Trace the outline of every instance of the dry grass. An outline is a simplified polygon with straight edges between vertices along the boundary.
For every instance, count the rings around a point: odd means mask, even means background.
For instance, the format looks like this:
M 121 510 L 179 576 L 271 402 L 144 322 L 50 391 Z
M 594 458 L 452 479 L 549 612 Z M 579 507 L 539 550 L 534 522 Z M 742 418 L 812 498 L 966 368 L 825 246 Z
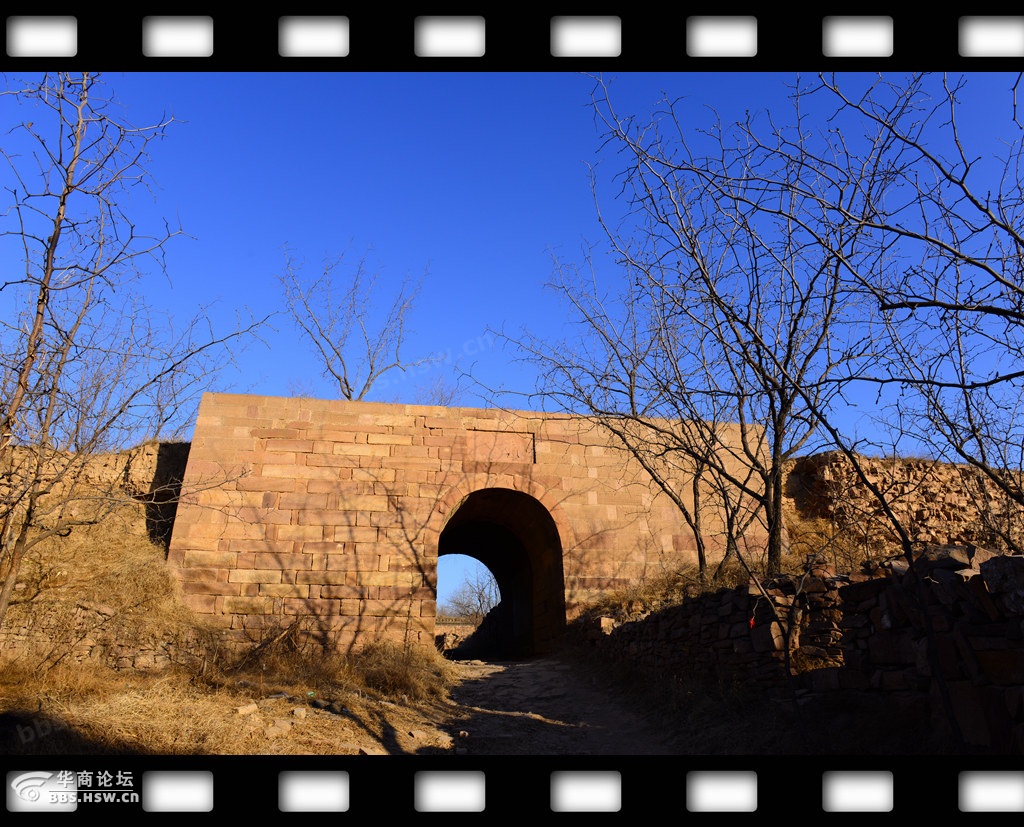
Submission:
M 420 715 L 416 705 L 444 704 L 454 679 L 452 665 L 431 648 L 379 643 L 348 657 L 297 644 L 301 636 L 287 635 L 242 657 L 217 650 L 209 632 L 201 627 L 180 599 L 180 587 L 165 565 L 165 550 L 148 539 L 142 507 L 128 500 L 101 524 L 76 528 L 69 536 L 40 543 L 25 560 L 4 630 L 45 629 L 32 643 L 0 659 L 0 749 L 8 754 L 345 754 L 364 748 L 394 752 L 415 751 L 425 744 L 402 741 Z M 193 652 L 181 665 L 155 673 L 115 670 L 94 661 L 79 662 L 82 649 L 98 641 L 113 646 L 150 647 L 170 639 Z M 268 735 L 275 721 L 287 721 L 287 735 Z M 309 705 L 318 700 L 334 703 L 335 713 Z M 246 716 L 234 711 L 254 702 L 259 710 Z M 81 605 L 104 610 L 82 612 Z
M 195 754 L 219 752 L 228 745 L 238 746 L 237 723 L 224 716 L 225 702 L 235 700 L 226 695 L 195 684 L 185 675 L 176 672 L 157 676 L 140 674 L 124 675 L 103 667 L 84 664 L 56 667 L 40 679 L 29 673 L 20 675 L 8 664 L 0 689 L 3 706 L 11 714 L 19 714 L 27 720 L 16 733 L 23 742 L 26 724 L 36 727 L 37 718 L 48 720 L 53 733 L 24 743 L 4 744 L 8 751 L 62 753 L 66 747 L 71 752 L 143 754 Z M 28 707 L 33 700 L 37 708 Z
M 6 754 L 229 754 L 353 754 L 360 750 L 404 752 L 443 742 L 441 735 L 416 745 L 401 745 L 396 734 L 420 727 L 419 714 L 380 697 L 354 692 L 334 695 L 337 713 L 310 707 L 304 684 L 282 674 L 266 676 L 262 692 L 252 680 L 200 681 L 178 669 L 158 674 L 123 674 L 101 667 L 83 665 L 54 668 L 43 681 L 6 663 L 0 681 L 0 748 Z M 298 694 L 279 698 L 283 686 Z
M 452 665 L 432 647 L 407 646 L 391 641 L 376 642 L 350 654 L 325 652 L 317 646 L 302 643 L 301 624 L 297 623 L 272 639 L 273 645 L 262 644 L 246 653 L 224 658 L 221 664 L 207 673 L 203 679 L 212 686 L 241 682 L 256 687 L 261 695 L 284 692 L 294 695 L 309 695 L 325 697 L 348 695 L 415 702 L 445 699 L 455 679 Z
M 435 649 L 422 647 L 403 647 L 387 640 L 366 647 L 353 658 L 353 668 L 368 689 L 393 697 L 400 697 L 404 700 L 420 701 L 445 698 L 454 680 L 454 673 L 450 662 L 441 657 Z
M 147 539 L 144 511 L 139 504 L 127 499 L 101 524 L 75 527 L 67 537 L 52 538 L 35 546 L 26 557 L 19 572 L 18 585 L 5 622 L 5 629 L 30 628 L 42 630 L 22 659 L 37 672 L 44 672 L 70 660 L 79 646 L 97 638 L 128 645 L 151 645 L 160 640 L 181 640 L 204 636 L 180 598 L 180 586 L 165 566 L 165 550 Z M 81 606 L 103 609 L 102 618 L 82 611 Z

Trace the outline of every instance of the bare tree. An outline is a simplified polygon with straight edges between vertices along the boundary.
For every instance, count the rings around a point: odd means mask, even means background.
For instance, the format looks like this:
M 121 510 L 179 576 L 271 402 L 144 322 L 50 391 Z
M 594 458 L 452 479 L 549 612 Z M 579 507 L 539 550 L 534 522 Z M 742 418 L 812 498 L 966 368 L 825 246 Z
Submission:
M 411 365 L 403 361 L 401 351 L 405 339 L 408 317 L 420 288 L 419 284 L 404 279 L 387 309 L 380 315 L 375 306 L 379 274 L 370 272 L 365 257 L 349 268 L 343 256 L 325 263 L 319 275 L 310 281 L 302 279 L 300 265 L 289 255 L 284 274 L 280 280 L 287 311 L 298 330 L 314 351 L 323 376 L 335 383 L 340 399 L 363 400 L 380 377 L 392 371 L 402 371 Z
M 457 381 L 452 383 L 445 375 L 439 375 L 430 381 L 417 387 L 414 404 L 421 405 L 432 405 L 449 407 L 458 405 L 462 398 L 463 392 Z
M 150 236 L 127 213 L 134 193 L 146 193 L 148 149 L 165 134 L 171 120 L 140 128 L 124 120 L 97 75 L 59 73 L 0 92 L 0 101 L 8 118 L 24 117 L 4 145 L 6 209 L 0 222 L 0 243 L 10 260 L 20 260 L 20 271 L 7 273 L 0 287 L 6 313 L 0 320 L 0 378 L 4 403 L 0 415 L 0 623 L 5 616 L 24 555 L 37 543 L 99 520 L 124 501 L 120 479 L 94 477 L 94 457 L 172 433 L 190 423 L 198 395 L 230 353 L 227 348 L 256 330 L 253 320 L 218 335 L 202 313 L 179 328 L 146 304 L 138 290 L 149 268 L 162 272 L 165 243 L 180 232 L 163 225 Z
M 713 118 L 707 130 L 694 130 L 676 101 L 664 100 L 650 121 L 621 116 L 614 107 L 608 87 L 598 79 L 592 103 L 607 144 L 620 162 L 620 196 L 626 215 L 607 222 L 598 204 L 599 216 L 619 274 L 610 279 L 620 287 L 602 291 L 599 276 L 581 279 L 572 267 L 559 265 L 553 287 L 563 296 L 580 327 L 579 344 L 526 342 L 527 355 L 545 368 L 542 395 L 611 423 L 629 419 L 635 432 L 623 441 L 635 455 L 639 449 L 686 457 L 694 474 L 714 474 L 757 503 L 767 535 L 766 572 L 779 572 L 785 545 L 782 486 L 784 463 L 809 444 L 819 425 L 815 409 L 825 409 L 840 395 L 852 367 L 869 352 L 871 338 L 857 306 L 862 297 L 847 290 L 842 263 L 862 246 L 863 229 L 855 222 L 833 223 L 812 195 L 826 180 L 842 204 L 874 181 L 871 167 L 823 170 L 801 164 L 785 147 L 811 143 L 810 128 L 797 105 L 788 130 L 769 122 L 769 143 L 759 138 L 753 118 L 730 127 Z M 723 440 L 725 422 L 738 425 L 739 442 Z M 691 527 L 700 510 L 682 513 Z M 649 467 L 663 489 L 667 480 Z
M 475 573 L 469 575 L 439 609 L 444 615 L 455 618 L 459 618 L 478 625 L 489 612 L 499 604 L 501 598 L 497 583 L 489 570 L 480 567 Z
M 773 538 L 780 462 L 816 432 L 846 455 L 860 481 L 871 490 L 913 572 L 917 535 L 888 492 L 868 478 L 859 451 L 898 453 L 898 448 L 963 463 L 1001 494 L 1004 504 L 992 512 L 991 527 L 1007 548 L 1020 550 L 1019 521 L 1007 519 L 1007 507 L 1024 505 L 1024 438 L 1020 417 L 1024 346 L 1024 146 L 1011 95 L 1020 76 L 1004 77 L 1005 116 L 989 144 L 964 122 L 971 83 L 990 86 L 997 76 L 969 79 L 917 74 L 897 77 L 865 76 L 797 78 L 790 89 L 790 117 L 759 113 L 701 130 L 669 100 L 649 122 L 617 116 L 601 83 L 595 102 L 611 143 L 626 159 L 622 191 L 628 207 L 625 220 L 605 228 L 625 278 L 664 311 L 640 352 L 629 338 L 608 338 L 616 367 L 651 353 L 662 360 L 662 375 L 672 375 L 676 357 L 712 354 L 704 384 L 678 383 L 666 396 L 691 409 L 686 399 L 731 398 L 738 420 L 766 423 L 768 458 L 762 469 L 769 536 Z M 874 403 L 876 413 L 870 437 L 853 429 L 843 410 L 849 402 Z M 683 351 L 664 346 L 662 319 L 696 346 Z M 934 631 L 927 628 L 934 674 L 940 675 Z M 603 381 L 622 387 L 632 371 L 619 370 Z M 645 387 L 629 383 L 628 390 L 646 400 Z
M 886 454 L 909 452 L 967 465 L 965 480 L 984 480 L 978 497 L 991 503 L 987 529 L 1007 549 L 1022 550 L 1018 516 L 1024 503 L 1024 435 L 1020 415 L 1024 377 L 1024 140 L 1011 98 L 1020 75 L 971 77 L 916 74 L 898 77 L 821 75 L 792 84 L 793 118 L 783 122 L 751 116 L 712 136 L 728 135 L 731 149 L 694 165 L 662 151 L 642 163 L 669 171 L 673 183 L 680 165 L 711 193 L 740 193 L 726 202 L 721 221 L 764 222 L 791 229 L 801 241 L 801 256 L 834 266 L 834 296 L 860 317 L 828 328 L 827 353 L 853 355 L 812 383 L 759 331 L 743 349 L 793 389 L 812 418 L 830 423 L 829 442 L 851 454 L 861 449 Z M 981 137 L 964 123 L 973 85 L 1003 97 L 988 98 L 1003 105 L 992 132 Z M 834 402 L 859 400 L 877 401 L 870 439 L 852 432 Z M 891 514 L 893 531 L 908 550 L 915 541 L 910 525 Z M 831 301 L 832 290 L 820 283 L 795 303 Z M 863 332 L 836 340 L 837 331 L 851 331 L 855 323 Z M 872 347 L 847 348 L 870 337 Z M 738 158 L 741 163 L 723 164 L 718 158 Z
M 871 137 L 870 147 L 849 150 L 862 156 L 868 151 L 885 158 L 886 180 L 863 220 L 872 241 L 865 255 L 846 261 L 851 286 L 870 297 L 883 324 L 884 360 L 861 376 L 889 400 L 882 422 L 891 424 L 889 439 L 943 460 L 964 464 L 973 472 L 964 477 L 983 480 L 981 498 L 992 506 L 987 512 L 987 528 L 996 543 L 1018 552 L 1024 550 L 1019 518 L 1024 499 L 1024 424 L 1020 416 L 1024 385 L 1024 140 L 1011 97 L 1021 76 L 952 77 L 917 74 L 895 81 L 882 77 L 860 85 L 842 84 L 833 76 L 820 76 L 815 91 L 831 102 L 835 118 L 859 123 Z M 1004 94 L 995 132 L 981 138 L 965 122 L 973 84 Z M 851 221 L 844 204 L 829 204 L 837 221 Z

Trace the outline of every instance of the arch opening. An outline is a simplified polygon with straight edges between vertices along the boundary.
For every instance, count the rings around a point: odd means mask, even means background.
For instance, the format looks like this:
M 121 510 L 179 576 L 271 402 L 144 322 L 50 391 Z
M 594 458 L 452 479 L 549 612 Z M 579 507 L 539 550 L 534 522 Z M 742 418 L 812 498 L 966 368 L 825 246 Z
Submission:
M 459 553 L 451 552 L 439 558 L 437 568 L 437 617 L 439 621 L 444 618 L 454 624 L 478 625 L 484 616 L 501 601 L 500 590 L 492 572 L 477 559 Z
M 476 559 L 492 573 L 502 599 L 487 616 L 474 636 L 455 652 L 453 656 L 504 659 L 524 658 L 551 650 L 565 629 L 565 605 L 562 548 L 556 525 L 546 508 L 532 496 L 511 489 L 489 488 L 472 492 L 457 506 L 441 531 L 438 547 L 438 558 L 450 554 L 462 554 Z

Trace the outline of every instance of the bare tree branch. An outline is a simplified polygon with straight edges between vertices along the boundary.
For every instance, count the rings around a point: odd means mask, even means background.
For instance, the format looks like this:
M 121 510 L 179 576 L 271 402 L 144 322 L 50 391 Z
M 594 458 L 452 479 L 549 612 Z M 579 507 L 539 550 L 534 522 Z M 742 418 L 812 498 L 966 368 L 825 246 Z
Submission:
M 289 255 L 280 281 L 288 313 L 302 336 L 312 347 L 324 376 L 334 383 L 341 399 L 362 400 L 382 376 L 391 371 L 403 370 L 415 363 L 405 363 L 401 355 L 409 315 L 420 290 L 420 284 L 404 280 L 381 318 L 374 319 L 379 273 L 369 273 L 365 257 L 339 278 L 339 271 L 347 270 L 344 257 L 325 263 L 320 275 L 311 281 L 304 281 L 300 274 L 301 266 Z
M 163 137 L 172 120 L 140 127 L 123 120 L 98 75 L 57 73 L 0 93 L 0 104 L 10 116 L 14 106 L 28 108 L 32 119 L 11 130 L 2 152 L 8 168 L 7 209 L 0 218 L 0 243 L 21 258 L 23 270 L 0 285 L 15 307 L 27 308 L 0 321 L 0 516 L 0 623 L 5 615 L 25 552 L 48 537 L 65 535 L 76 526 L 95 523 L 125 500 L 118 480 L 88 480 L 90 463 L 96 455 L 170 435 L 191 424 L 198 396 L 231 355 L 231 348 L 254 338 L 262 322 L 251 318 L 227 333 L 215 333 L 203 311 L 179 329 L 144 302 L 139 288 L 149 269 L 164 273 L 164 246 L 181 231 L 162 226 L 151 235 L 142 230 L 129 213 L 133 188 L 148 186 L 149 145 Z

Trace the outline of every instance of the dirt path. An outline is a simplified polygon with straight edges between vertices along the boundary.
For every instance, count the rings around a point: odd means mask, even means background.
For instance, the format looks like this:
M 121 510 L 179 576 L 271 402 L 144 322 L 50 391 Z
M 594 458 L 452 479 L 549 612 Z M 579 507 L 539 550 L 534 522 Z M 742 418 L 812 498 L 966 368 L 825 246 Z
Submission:
M 631 706 L 628 698 L 615 692 L 597 673 L 555 656 L 526 661 L 494 663 L 467 661 L 458 664 L 463 680 L 451 695 L 457 706 L 450 725 L 457 750 L 472 755 L 664 755 L 674 753 L 656 728 Z

